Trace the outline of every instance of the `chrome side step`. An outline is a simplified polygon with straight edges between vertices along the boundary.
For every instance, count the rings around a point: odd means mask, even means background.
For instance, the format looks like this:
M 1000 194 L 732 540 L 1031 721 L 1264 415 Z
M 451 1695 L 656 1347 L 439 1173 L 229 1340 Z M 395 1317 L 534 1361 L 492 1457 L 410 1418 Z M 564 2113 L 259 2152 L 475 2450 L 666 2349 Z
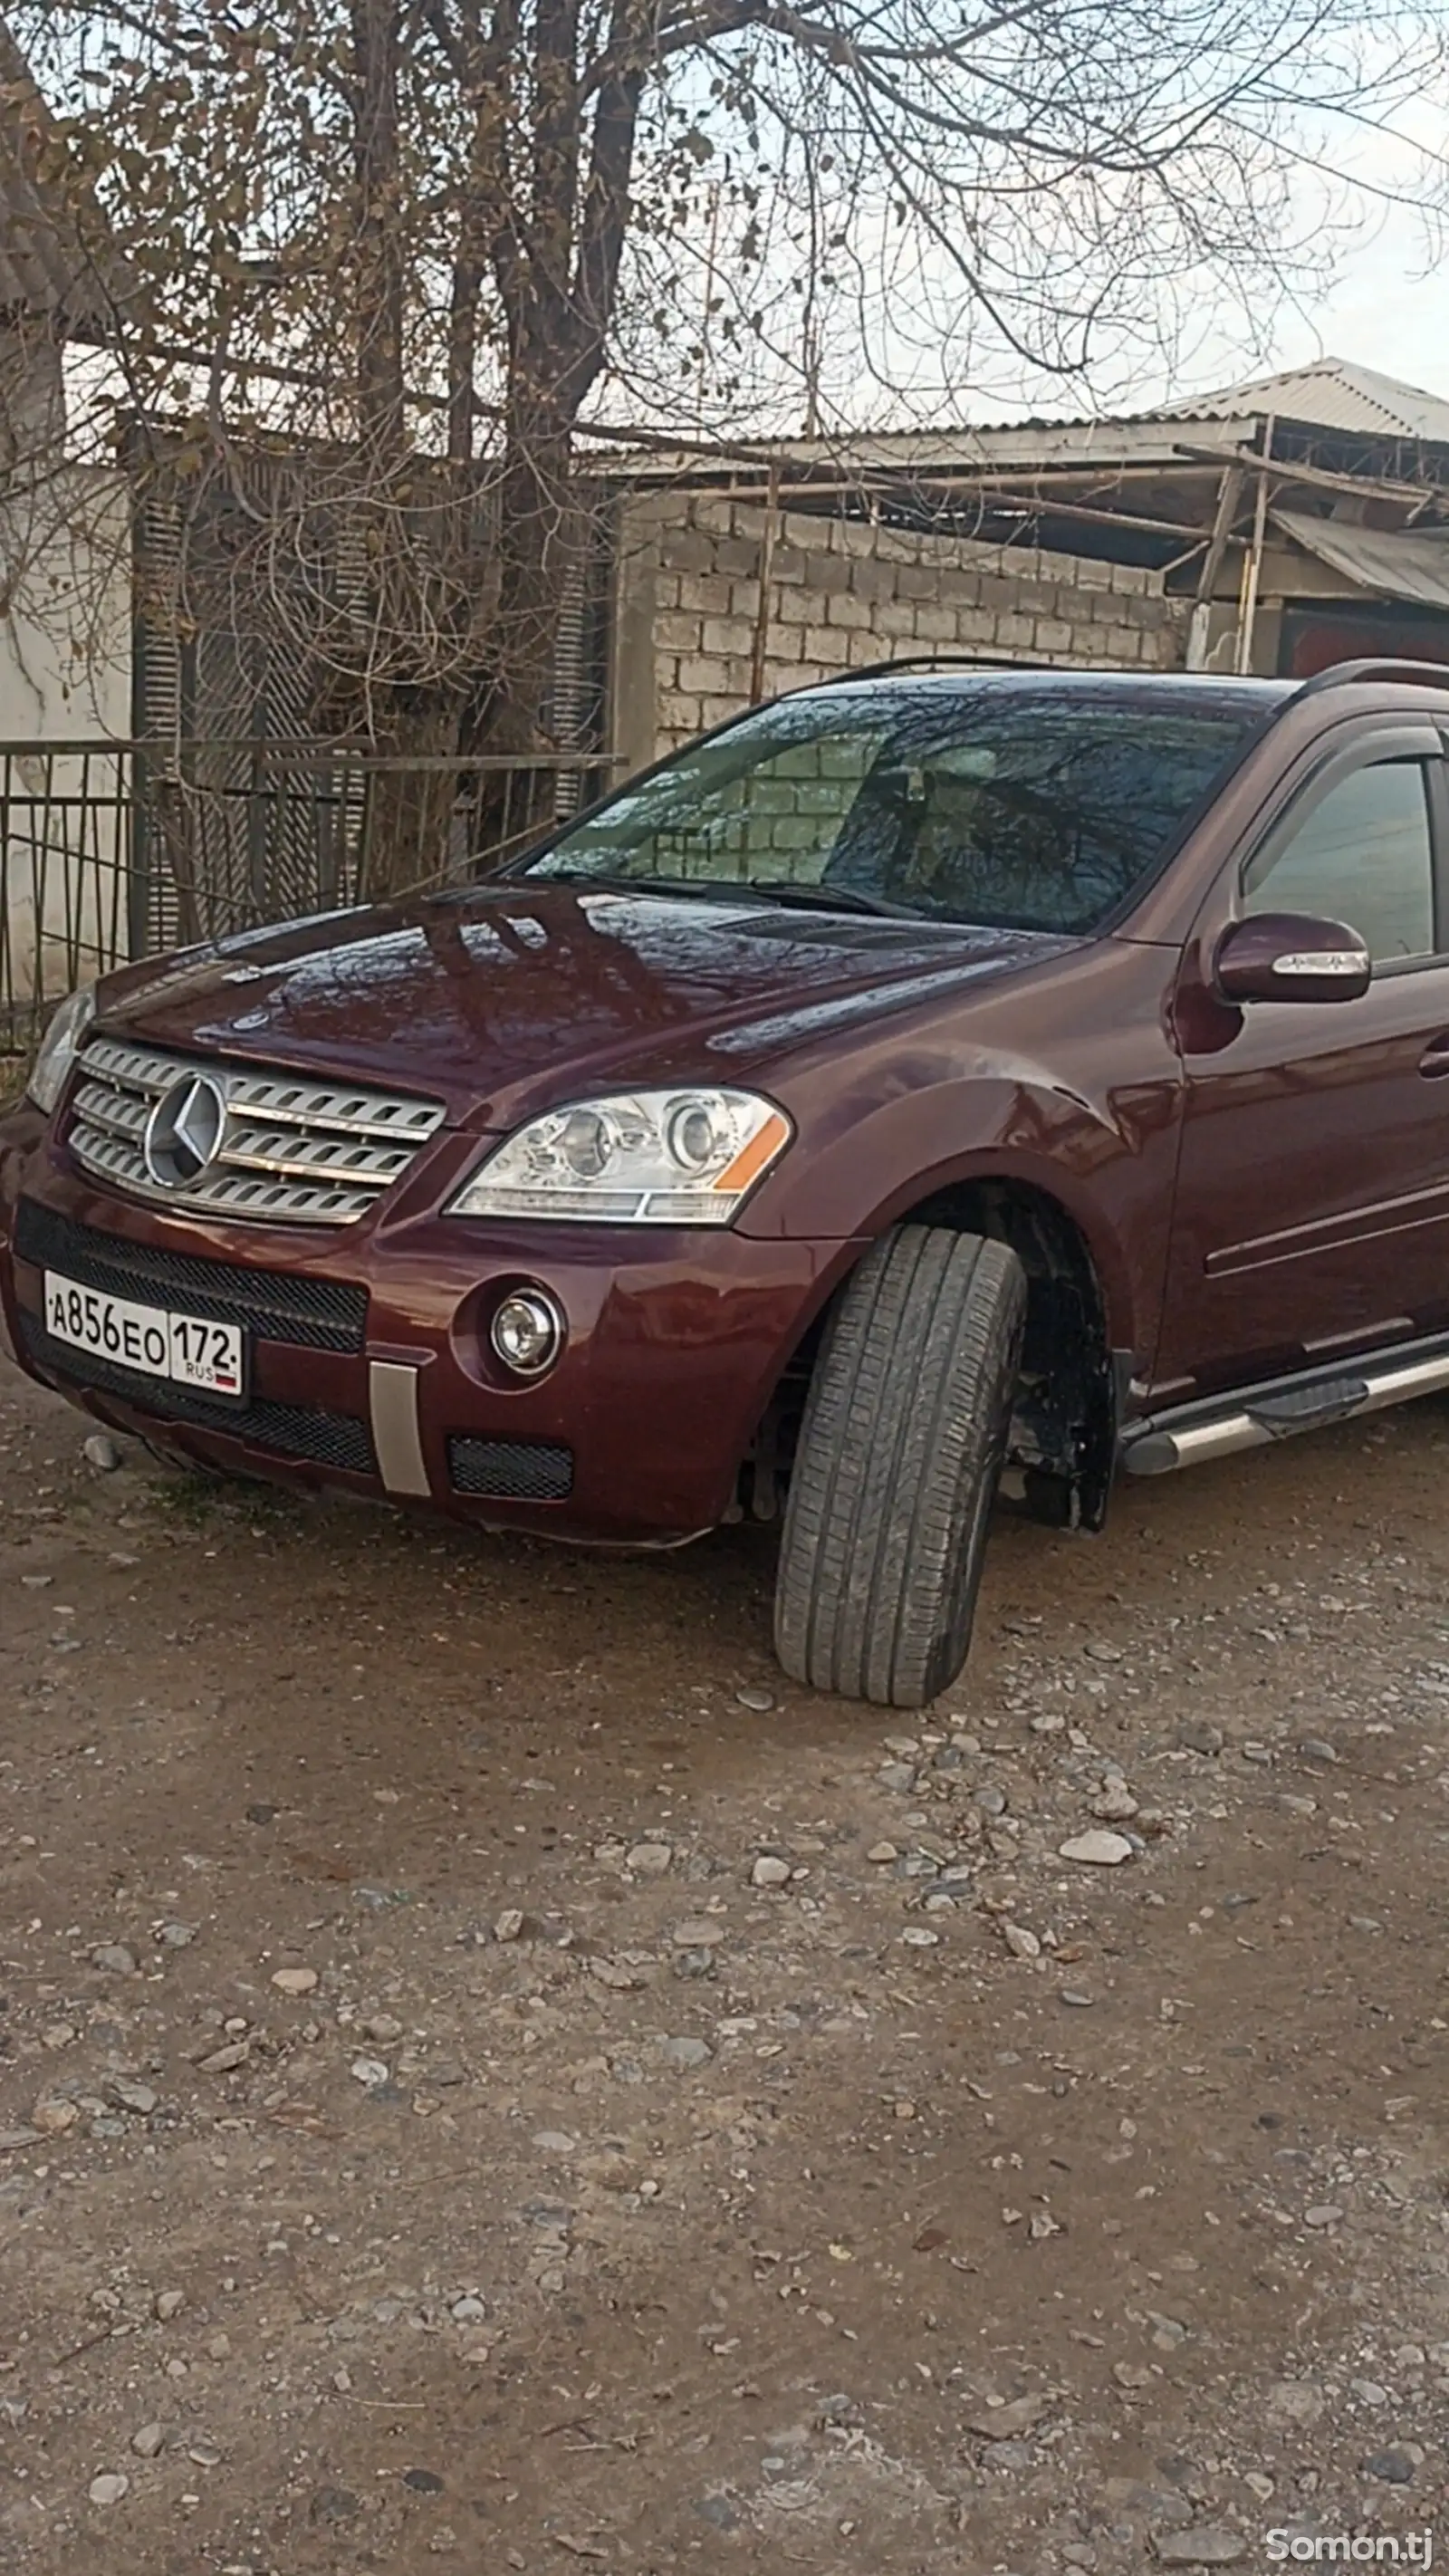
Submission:
M 1261 1388 L 1217 1401 L 1181 1407 L 1125 1428 L 1119 1446 L 1119 1463 L 1131 1475 L 1159 1475 L 1323 1427 L 1449 1387 L 1449 1337 L 1401 1346 L 1397 1350 L 1368 1356 L 1354 1369 L 1319 1370 L 1265 1383 Z

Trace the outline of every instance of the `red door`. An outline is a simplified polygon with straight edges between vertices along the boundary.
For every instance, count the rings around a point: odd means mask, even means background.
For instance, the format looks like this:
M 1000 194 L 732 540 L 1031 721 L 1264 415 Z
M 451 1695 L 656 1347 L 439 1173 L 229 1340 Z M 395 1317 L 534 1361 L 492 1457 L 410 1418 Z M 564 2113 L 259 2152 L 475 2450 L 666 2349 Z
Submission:
M 1446 892 L 1445 774 L 1438 738 L 1425 726 L 1366 727 L 1302 786 L 1252 849 L 1236 858 L 1214 891 L 1185 955 L 1175 1012 L 1185 1076 L 1182 1146 L 1154 1398 L 1174 1402 L 1449 1324 L 1449 908 Z M 1226 921 L 1248 910 L 1297 911 L 1350 922 L 1368 941 L 1376 969 L 1368 994 L 1347 1002 L 1227 1006 L 1211 993 L 1210 957 Z

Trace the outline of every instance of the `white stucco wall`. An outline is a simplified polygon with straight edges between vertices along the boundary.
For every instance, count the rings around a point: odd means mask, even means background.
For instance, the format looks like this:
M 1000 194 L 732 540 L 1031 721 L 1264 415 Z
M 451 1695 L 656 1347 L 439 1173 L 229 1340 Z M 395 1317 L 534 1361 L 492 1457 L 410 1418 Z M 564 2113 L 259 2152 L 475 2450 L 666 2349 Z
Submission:
M 22 364 L 13 345 L 0 351 L 0 835 L 0 1008 L 22 1006 L 39 993 L 57 993 L 126 953 L 125 830 L 118 801 L 122 764 L 108 746 L 126 740 L 131 726 L 131 555 L 129 495 L 124 480 L 107 466 L 67 459 L 57 352 L 27 353 Z

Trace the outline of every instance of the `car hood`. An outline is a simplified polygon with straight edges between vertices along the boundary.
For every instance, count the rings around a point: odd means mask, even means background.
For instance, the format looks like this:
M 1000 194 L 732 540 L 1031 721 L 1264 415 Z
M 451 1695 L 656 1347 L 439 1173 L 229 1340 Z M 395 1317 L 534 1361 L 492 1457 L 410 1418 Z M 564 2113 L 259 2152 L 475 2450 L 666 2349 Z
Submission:
M 511 882 L 458 897 L 331 916 L 263 931 L 125 970 L 102 990 L 101 1025 L 164 1046 L 367 1080 L 445 1100 L 451 1124 L 506 1129 L 532 1108 L 608 1084 L 765 1078 L 771 1063 L 851 1023 L 1039 962 L 1075 942 L 1054 935 L 808 912 L 720 895 L 719 901 Z

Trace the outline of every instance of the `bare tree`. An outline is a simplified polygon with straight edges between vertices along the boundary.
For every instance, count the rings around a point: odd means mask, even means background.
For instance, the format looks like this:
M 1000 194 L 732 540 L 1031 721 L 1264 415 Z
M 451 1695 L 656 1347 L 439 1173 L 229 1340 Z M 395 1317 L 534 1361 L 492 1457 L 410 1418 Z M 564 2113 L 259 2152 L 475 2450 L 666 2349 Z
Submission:
M 336 708 L 384 745 L 518 754 L 538 748 L 564 580 L 576 536 L 578 427 L 604 404 L 646 410 L 658 427 L 776 415 L 808 384 L 814 418 L 857 388 L 964 383 L 983 339 L 1033 371 L 1082 378 L 1098 360 L 1123 365 L 1208 291 L 1258 314 L 1319 256 L 1335 206 L 1335 155 L 1444 82 L 1443 10 L 1428 0 L 841 0 L 91 0 L 23 0 L 10 14 L 137 284 L 115 316 L 120 401 L 134 424 L 170 419 L 196 492 L 220 476 L 236 510 L 239 561 L 330 664 Z M 264 493 L 237 459 L 268 444 L 309 471 Z M 321 521 L 346 533 L 347 580 L 322 573 Z M 1430 204 L 1442 172 L 1427 156 L 1403 183 Z

